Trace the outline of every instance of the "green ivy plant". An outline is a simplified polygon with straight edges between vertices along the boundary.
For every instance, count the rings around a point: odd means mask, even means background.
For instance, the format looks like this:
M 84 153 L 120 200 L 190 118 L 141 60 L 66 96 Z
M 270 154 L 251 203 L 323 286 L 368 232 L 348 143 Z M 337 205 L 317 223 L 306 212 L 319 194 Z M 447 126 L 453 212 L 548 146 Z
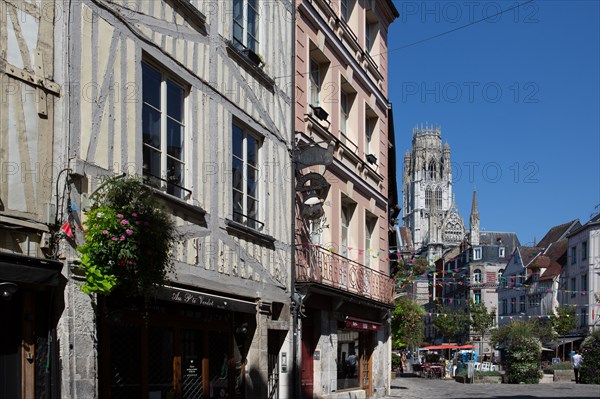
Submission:
M 132 295 L 148 295 L 151 290 L 165 281 L 167 275 L 173 268 L 172 251 L 176 236 L 176 230 L 170 216 L 159 204 L 152 188 L 146 186 L 141 178 L 134 177 L 108 178 L 93 195 L 93 203 L 84 223 L 84 231 L 85 243 L 77 248 L 81 255 L 81 267 L 85 276 L 85 283 L 80 289 L 85 293 L 109 294 L 117 287 L 122 287 L 124 291 Z

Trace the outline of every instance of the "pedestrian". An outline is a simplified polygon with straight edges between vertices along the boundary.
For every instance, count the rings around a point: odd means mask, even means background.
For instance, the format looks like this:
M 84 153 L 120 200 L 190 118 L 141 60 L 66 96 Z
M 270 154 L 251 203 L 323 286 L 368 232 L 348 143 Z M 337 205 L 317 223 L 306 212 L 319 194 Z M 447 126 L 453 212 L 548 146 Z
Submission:
M 581 355 L 579 350 L 577 350 L 573 356 L 572 359 L 573 363 L 573 367 L 575 378 L 575 382 L 576 384 L 580 383 L 579 374 L 580 367 L 583 361 L 583 357 Z

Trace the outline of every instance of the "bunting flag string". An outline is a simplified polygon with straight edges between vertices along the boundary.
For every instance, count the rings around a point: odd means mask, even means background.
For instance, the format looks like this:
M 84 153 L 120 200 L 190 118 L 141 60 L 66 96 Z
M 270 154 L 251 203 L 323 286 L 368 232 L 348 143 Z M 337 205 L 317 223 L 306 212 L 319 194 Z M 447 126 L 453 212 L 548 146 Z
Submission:
M 509 320 L 518 319 L 548 319 L 552 316 L 548 315 L 502 315 L 498 316 L 500 320 L 509 319 Z M 453 315 L 448 313 L 428 312 L 422 317 L 447 317 Z M 600 319 L 600 313 L 592 312 L 592 320 Z M 588 313 L 575 313 L 574 317 L 588 316 Z

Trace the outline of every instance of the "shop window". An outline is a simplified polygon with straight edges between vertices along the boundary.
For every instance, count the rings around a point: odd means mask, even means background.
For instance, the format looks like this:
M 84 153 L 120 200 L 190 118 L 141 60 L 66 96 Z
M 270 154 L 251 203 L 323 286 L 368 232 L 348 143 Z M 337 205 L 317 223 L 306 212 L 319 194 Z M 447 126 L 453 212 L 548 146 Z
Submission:
M 338 331 L 337 360 L 337 390 L 356 388 L 360 387 L 359 370 L 359 332 L 354 330 L 349 330 L 343 329 Z

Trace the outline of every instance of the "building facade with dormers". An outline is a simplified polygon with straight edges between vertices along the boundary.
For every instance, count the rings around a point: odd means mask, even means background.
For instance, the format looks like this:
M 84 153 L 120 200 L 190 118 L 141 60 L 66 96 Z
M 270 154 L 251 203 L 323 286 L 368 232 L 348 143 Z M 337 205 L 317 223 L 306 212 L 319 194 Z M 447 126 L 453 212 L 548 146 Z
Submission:
M 266 3 L 250 0 L 217 1 L 181 0 L 141 1 L 85 0 L 72 2 L 41 2 L 62 14 L 53 18 L 52 31 L 64 42 L 49 58 L 57 61 L 56 73 L 65 84 L 60 93 L 59 127 L 48 147 L 55 151 L 52 159 L 70 169 L 56 183 L 62 221 L 74 219 L 84 221 L 91 197 L 106 176 L 141 175 L 171 215 L 180 237 L 174 249 L 175 271 L 151 299 L 143 300 L 118 291 L 108 296 L 88 296 L 79 290 L 83 283 L 74 246 L 82 243 L 83 237 L 77 223 L 73 223 L 73 243 L 62 242 L 60 255 L 65 265 L 63 274 L 67 281 L 62 312 L 57 326 L 58 352 L 61 361 L 59 398 L 132 397 L 172 398 L 223 397 L 233 398 L 292 397 L 290 375 L 292 346 L 290 301 L 293 234 L 291 221 L 293 192 L 289 179 L 293 148 L 292 105 L 293 54 L 292 50 L 294 2 L 283 0 Z
M 390 0 L 297 0 L 295 84 L 296 90 L 294 123 L 298 148 L 303 150 L 314 145 L 332 149 L 332 159 L 328 164 L 297 169 L 297 178 L 304 179 L 312 172 L 325 178 L 320 191 L 320 212 L 304 211 L 317 200 L 298 195 L 297 219 L 296 287 L 303 303 L 300 321 L 301 345 L 301 388 L 296 397 L 311 398 L 331 398 L 352 396 L 367 397 L 381 397 L 389 394 L 391 346 L 389 312 L 393 307 L 393 281 L 389 276 L 388 240 L 390 209 L 397 204 L 388 204 L 390 190 L 388 178 L 391 147 L 389 123 L 391 108 L 388 98 L 388 27 L 399 14 Z

